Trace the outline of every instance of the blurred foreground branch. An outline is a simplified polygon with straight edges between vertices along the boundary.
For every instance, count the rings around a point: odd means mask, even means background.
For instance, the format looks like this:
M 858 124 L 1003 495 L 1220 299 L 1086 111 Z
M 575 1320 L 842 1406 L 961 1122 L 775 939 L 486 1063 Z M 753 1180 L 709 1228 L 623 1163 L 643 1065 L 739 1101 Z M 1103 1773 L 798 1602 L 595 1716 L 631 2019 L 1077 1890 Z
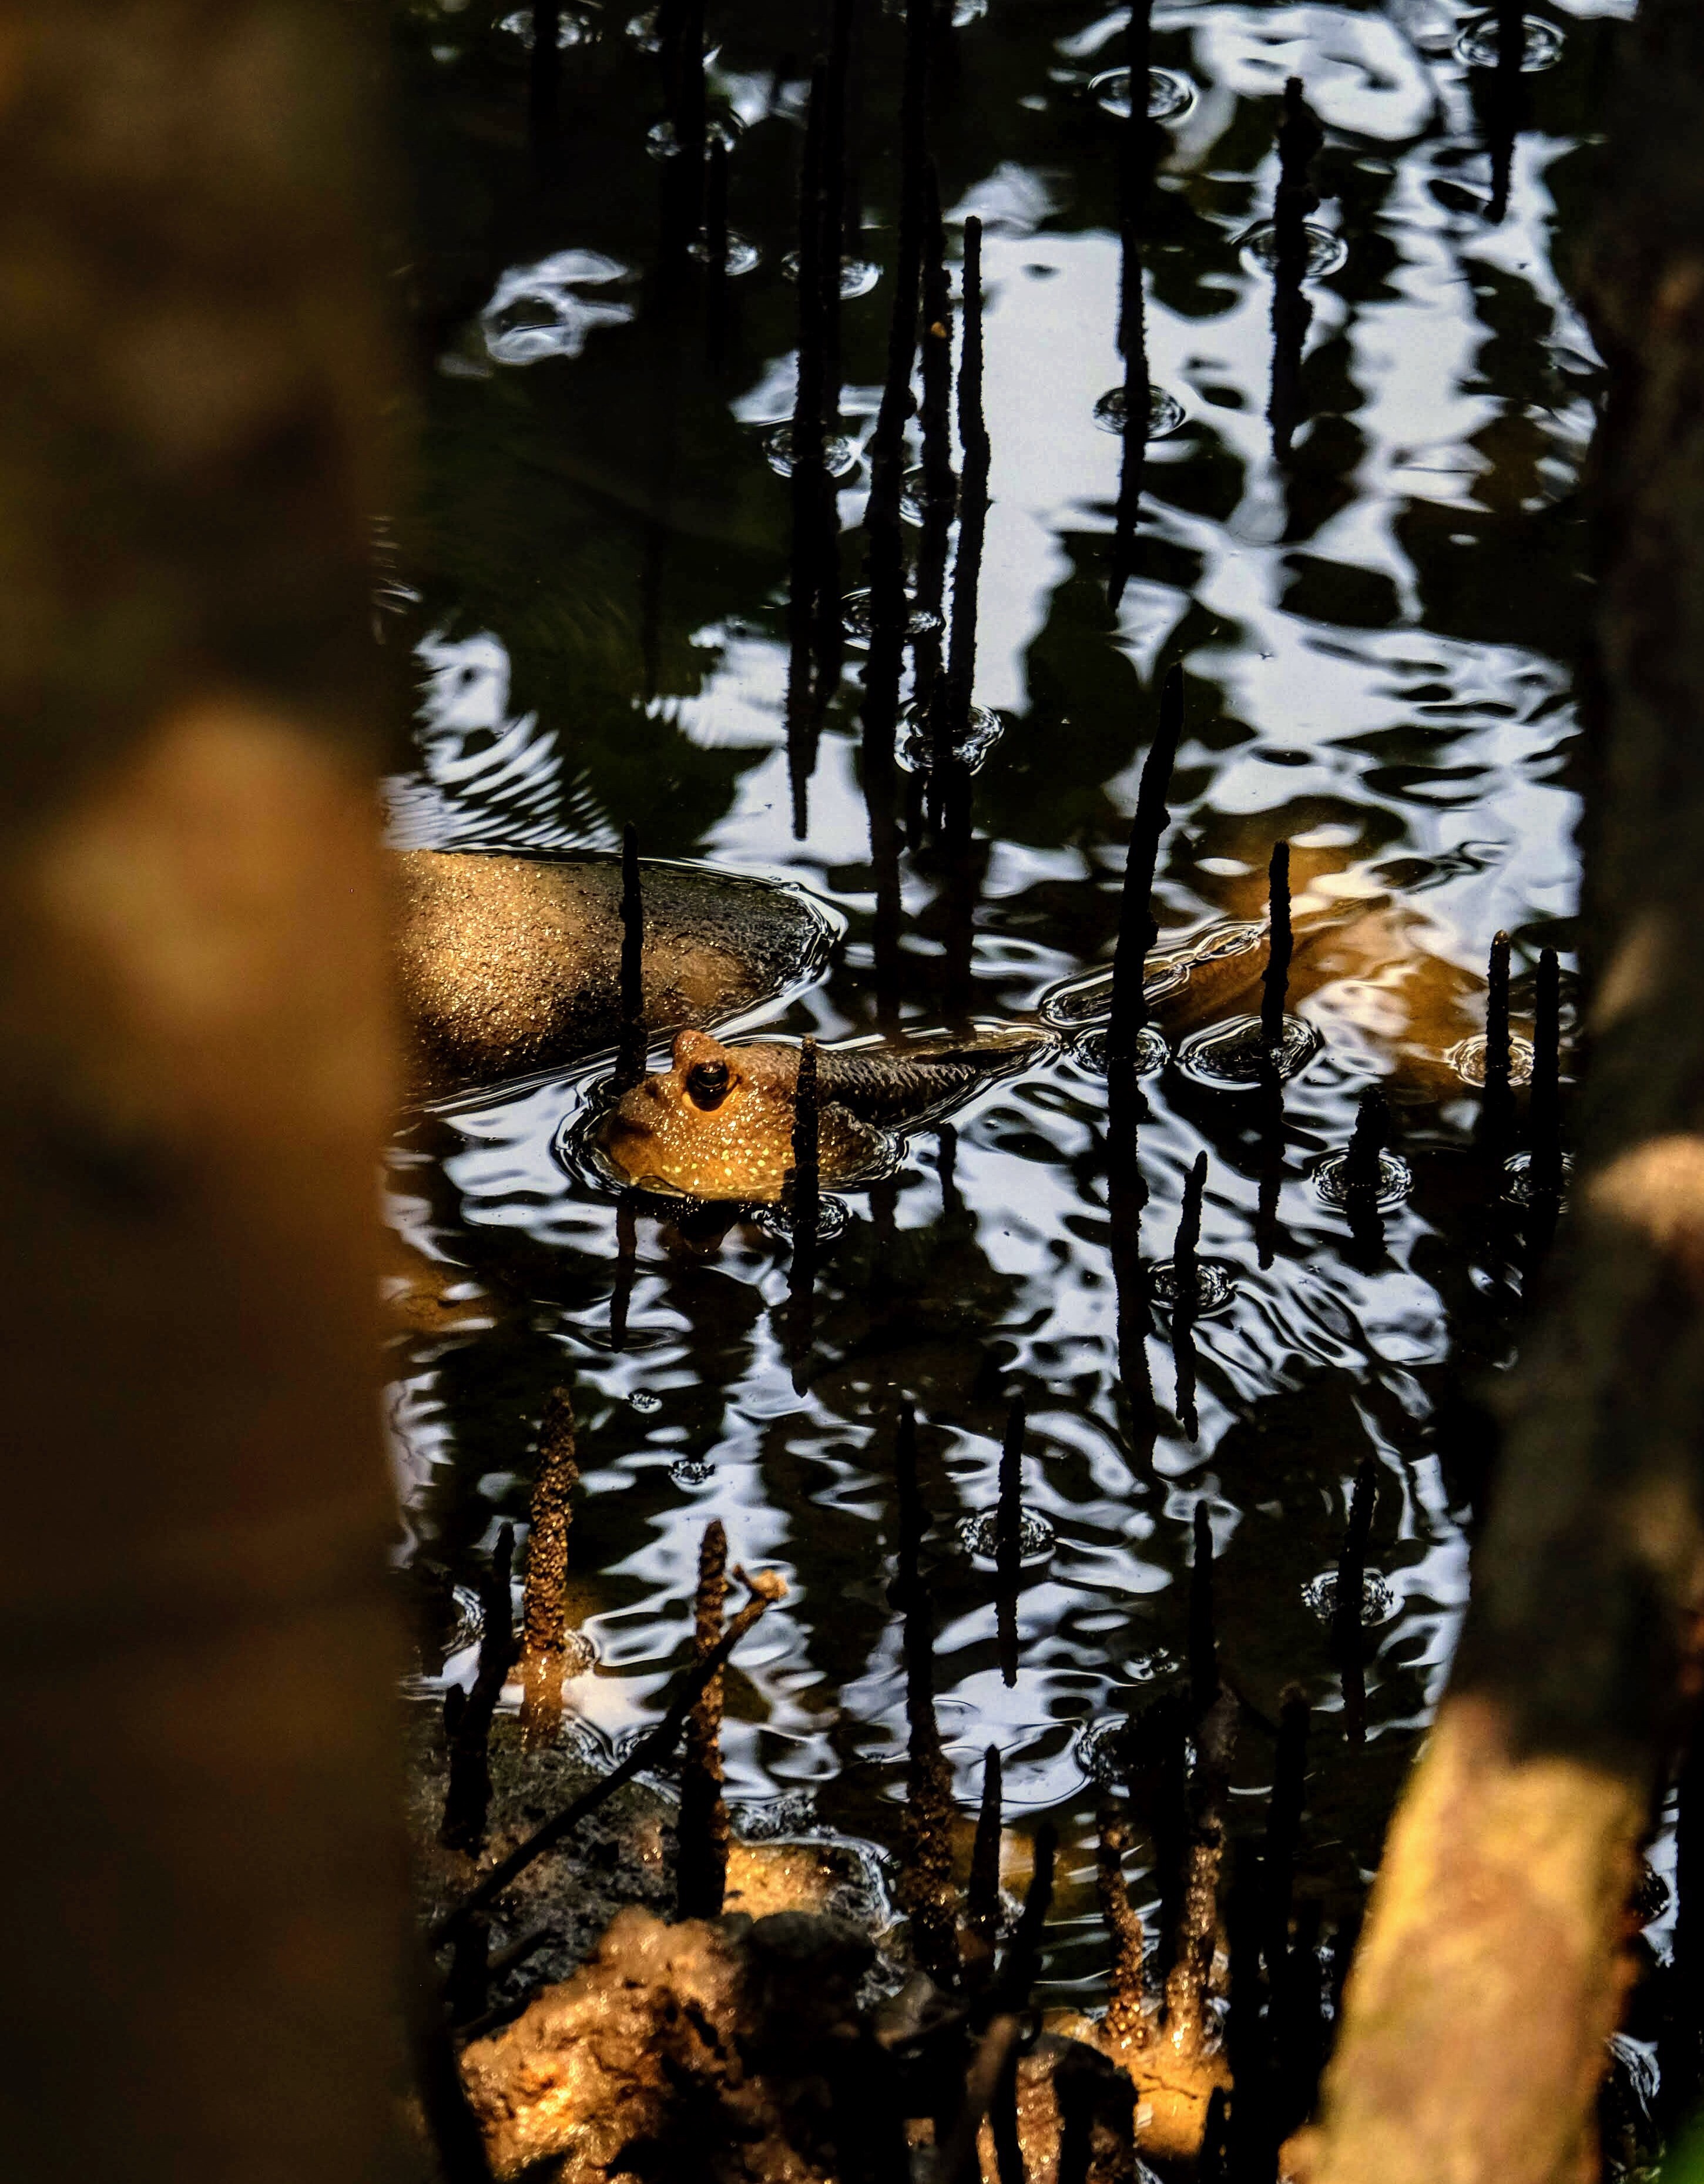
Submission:
M 1587 785 L 1583 965 L 1590 1006 L 1573 1201 L 1508 1405 L 1505 1458 L 1452 1685 L 1395 1825 L 1356 1965 L 1310 2174 L 1327 2184 L 1551 2184 L 1595 2174 L 1592 2103 L 1621 1998 L 1620 1942 L 1636 1847 L 1679 1736 L 1696 1674 L 1689 1656 L 1704 1588 L 1704 18 L 1690 0 L 1645 0 L 1618 109 L 1604 218 L 1584 298 L 1612 380 L 1595 458 L 1602 588 Z
M 7 1518 L 0 1540 L 0 1658 L 4 1659 L 0 2130 L 8 2176 L 376 2182 L 408 2168 L 397 2119 L 403 1908 L 382 1557 L 390 1519 L 376 1401 L 374 1185 L 390 1086 L 381 894 L 370 786 L 377 741 L 366 590 L 382 366 L 364 107 L 370 64 L 351 40 L 359 10 L 316 0 L 3 0 L 0 25 L 0 818 L 6 946 L 0 970 L 0 1134 Z

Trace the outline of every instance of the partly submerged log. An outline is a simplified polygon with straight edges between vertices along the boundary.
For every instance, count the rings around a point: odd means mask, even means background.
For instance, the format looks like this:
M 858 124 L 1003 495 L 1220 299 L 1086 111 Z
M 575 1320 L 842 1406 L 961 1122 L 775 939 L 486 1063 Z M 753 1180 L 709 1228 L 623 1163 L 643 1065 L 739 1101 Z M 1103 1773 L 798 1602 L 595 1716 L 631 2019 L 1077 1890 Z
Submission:
M 1623 1980 L 1617 1954 L 1637 1841 L 1696 1691 L 1696 1619 L 1704 1602 L 1704 16 L 1691 0 L 1645 0 L 1620 93 L 1605 216 L 1584 297 L 1612 375 L 1595 462 L 1602 563 L 1585 833 L 1587 1042 L 1573 1202 L 1506 1409 L 1506 1448 L 1451 1688 L 1394 1827 L 1347 1997 L 1346 2017 L 1307 2171 L 1320 2184 L 1552 2184 L 1595 2173 L 1591 2106 Z
M 588 853 L 528 855 L 409 850 L 393 859 L 395 950 L 400 993 L 410 1039 L 414 1093 L 427 1098 L 563 1069 L 616 1045 L 621 1031 L 621 867 L 620 859 Z M 642 864 L 643 1017 L 646 1035 L 721 1026 L 820 977 L 843 925 L 832 911 L 799 888 L 699 866 L 647 861 Z

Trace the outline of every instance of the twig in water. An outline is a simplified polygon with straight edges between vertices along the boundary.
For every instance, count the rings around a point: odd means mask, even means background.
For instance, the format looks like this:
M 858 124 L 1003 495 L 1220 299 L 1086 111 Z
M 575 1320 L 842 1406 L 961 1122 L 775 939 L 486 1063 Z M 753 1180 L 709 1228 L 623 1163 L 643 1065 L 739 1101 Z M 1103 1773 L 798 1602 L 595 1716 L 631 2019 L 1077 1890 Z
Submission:
M 680 1676 L 662 1719 L 609 1774 L 546 1821 L 480 1881 L 478 1886 L 435 1923 L 426 1938 L 436 1947 L 448 1939 L 465 1919 L 488 1906 L 522 1872 L 647 1768 L 657 1765 L 672 1749 L 700 1692 L 721 1668 L 739 1643 L 771 1605 L 786 1596 L 786 1583 L 777 1572 L 761 1571 L 749 1576 L 738 1568 L 733 1574 L 749 1587 L 751 1596 L 738 1611 L 710 1653 L 693 1662 Z

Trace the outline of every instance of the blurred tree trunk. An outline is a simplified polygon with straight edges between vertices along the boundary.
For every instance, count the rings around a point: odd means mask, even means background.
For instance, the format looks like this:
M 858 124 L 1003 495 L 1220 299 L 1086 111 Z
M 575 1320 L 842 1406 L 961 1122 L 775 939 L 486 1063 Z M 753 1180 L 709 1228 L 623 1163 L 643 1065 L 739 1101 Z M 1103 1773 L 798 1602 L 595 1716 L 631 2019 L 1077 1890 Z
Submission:
M 380 2184 L 408 2169 L 398 2109 L 403 1894 L 382 1557 L 390 1518 L 376 1398 L 375 1182 L 391 1076 L 371 781 L 377 716 L 367 622 L 367 542 L 383 380 L 359 10 L 326 0 L 0 0 L 0 876 L 7 939 L 0 969 L 0 1335 L 7 1399 L 1 1554 L 0 2162 L 8 2177 Z
M 1696 1618 L 1704 1603 L 1704 13 L 1693 0 L 1644 0 L 1612 140 L 1612 171 L 1584 297 L 1612 377 L 1594 462 L 1601 556 L 1597 682 L 1590 708 L 1583 929 L 1588 1045 L 1572 1206 L 1509 1401 L 1504 1461 L 1451 1691 L 1394 1827 L 1355 1970 L 1311 2174 L 1339 2184 L 1551 2184 L 1596 2173 L 1591 2106 L 1621 1997 L 1620 1949 L 1634 1852 L 1697 1685 Z

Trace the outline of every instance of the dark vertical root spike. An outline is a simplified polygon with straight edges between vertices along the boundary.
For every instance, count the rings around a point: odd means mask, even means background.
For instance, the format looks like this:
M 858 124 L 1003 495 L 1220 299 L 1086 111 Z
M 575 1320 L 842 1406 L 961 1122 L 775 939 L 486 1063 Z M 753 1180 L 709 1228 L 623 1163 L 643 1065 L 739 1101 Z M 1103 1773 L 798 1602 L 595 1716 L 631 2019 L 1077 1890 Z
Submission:
M 1214 1542 L 1210 1513 L 1204 1502 L 1197 1502 L 1193 1516 L 1194 1552 L 1189 1591 L 1188 1656 L 1190 1710 L 1197 1722 L 1206 1714 L 1218 1696 L 1220 1686 L 1214 1624 L 1213 1578 Z
M 866 516 L 871 632 L 860 717 L 863 784 L 868 816 L 876 901 L 872 935 L 873 978 L 879 1019 L 888 1024 L 897 1020 L 902 909 L 899 875 L 899 829 L 894 744 L 905 644 L 905 577 L 901 504 L 905 423 L 910 407 L 923 243 L 923 168 L 927 154 L 929 19 L 927 0 L 907 0 L 905 73 L 900 125 L 901 189 L 898 245 L 883 391 L 871 449 L 871 487 Z
M 898 1536 L 896 1558 L 896 1597 L 902 1607 L 918 1583 L 925 1519 L 918 1475 L 916 1412 L 910 1402 L 903 1402 L 899 1409 L 894 1440 L 894 1473 Z
M 623 831 L 622 881 L 620 910 L 621 936 L 620 959 L 620 1029 L 614 1085 L 618 1095 L 639 1084 L 645 1072 L 646 1035 L 643 972 L 644 913 L 637 832 L 631 823 Z
M 1198 1314 L 1200 1282 L 1199 1243 L 1208 1162 L 1206 1153 L 1199 1153 L 1186 1179 L 1172 1260 L 1173 1297 L 1172 1327 L 1178 1417 L 1187 1437 L 1193 1442 L 1199 1430 L 1195 1403 L 1195 1361 L 1193 1332 Z
M 610 1340 L 611 1350 L 619 1353 L 626 1349 L 632 1291 L 637 1269 L 637 1193 L 624 1190 L 617 1198 L 615 1217 L 616 1262 L 610 1308 Z
M 1562 1174 L 1560 1115 L 1560 978 L 1556 951 L 1548 948 L 1540 951 L 1537 976 L 1534 1050 L 1530 1092 L 1531 1175 L 1534 1192 L 1554 1200 L 1561 1192 Z
M 906 1430 L 910 1408 L 901 1412 L 901 1431 L 895 1457 L 902 1467 L 900 1489 L 902 1643 L 905 1663 L 908 1732 L 907 1796 L 901 1819 L 899 1900 L 910 1923 L 912 1950 L 917 1962 L 939 1986 L 955 1986 L 960 1975 L 956 1891 L 953 1881 L 951 1833 L 954 1814 L 951 1769 L 942 1751 L 934 1708 L 933 1610 L 927 1584 L 918 1566 L 922 1515 L 916 1492 L 915 1437 Z
M 791 1301 L 795 1319 L 794 1354 L 802 1356 L 810 1347 L 821 1223 L 819 1072 L 816 1039 L 807 1035 L 801 1045 L 795 1085 L 792 1146 L 793 1160 L 788 1190 L 792 1240 L 790 1279 Z
M 998 1939 L 1000 1919 L 1000 1864 L 1002 1832 L 1003 1771 L 999 1748 L 990 1744 L 985 1751 L 981 1798 L 971 1861 L 967 1892 L 967 1909 L 970 1925 L 986 1952 L 991 1955 Z
M 1311 1711 L 1305 1692 L 1294 1685 L 1285 1691 L 1281 1700 L 1278 1735 L 1262 1861 L 1266 1897 L 1266 1928 L 1264 1951 L 1275 1997 L 1287 1962 L 1295 1864 L 1305 1796 L 1306 1748 Z
M 1097 1817 L 1097 1887 L 1100 1906 L 1111 1947 L 1109 1997 L 1105 2019 L 1105 2030 L 1116 2048 L 1139 2043 L 1144 2035 L 1144 1937 L 1140 1915 L 1131 1903 L 1122 1862 L 1129 1841 L 1127 1827 L 1111 1807 L 1103 1807 Z
M 1171 784 L 1183 722 L 1184 689 L 1182 664 L 1173 662 L 1164 677 L 1155 732 L 1144 763 L 1128 843 L 1114 959 L 1107 1048 L 1110 1073 L 1116 1064 L 1128 1071 L 1133 1060 L 1138 1034 L 1150 1019 L 1144 991 L 1145 958 L 1158 938 L 1151 902 L 1160 848 L 1168 821 Z
M 1027 1407 L 1021 1396 L 1011 1401 L 1000 1464 L 995 1542 L 998 1634 L 1003 1680 L 1009 1689 L 1016 1683 L 1018 1642 L 1016 1607 L 1022 1563 L 1022 1451 L 1027 1421 Z
M 1363 1459 L 1354 1480 L 1338 1573 L 1332 1622 L 1332 1643 L 1343 1685 L 1345 1739 L 1354 1745 L 1365 1741 L 1363 1597 L 1367 1553 L 1377 1491 L 1377 1469 L 1371 1457 Z
M 723 1910 L 730 1832 L 729 1818 L 722 1791 L 724 1775 L 720 1742 L 724 1679 L 718 1671 L 699 1692 L 687 1721 L 677 1836 L 677 1915 L 682 1918 L 716 1918 Z M 711 1520 L 702 1542 L 694 1602 L 694 1656 L 701 1663 L 713 1652 L 721 1635 L 728 1587 L 727 1535 L 721 1520 Z
M 726 360 L 728 328 L 728 154 L 726 142 L 717 135 L 708 146 L 704 234 L 706 268 L 706 361 L 712 375 L 720 375 Z
M 1488 966 L 1484 1092 L 1488 1101 L 1495 1096 L 1507 1097 L 1512 1079 L 1510 1023 L 1510 938 L 1506 931 L 1498 931 L 1491 942 Z
M 958 544 L 954 563 L 946 666 L 938 696 L 946 722 L 935 737 L 938 764 L 931 784 L 944 837 L 961 850 L 968 843 L 970 823 L 970 777 L 959 755 L 966 746 L 974 692 L 981 567 L 988 510 L 991 447 L 983 410 L 983 331 L 981 265 L 982 222 L 972 215 L 964 224 L 961 351 L 956 395 L 959 437 L 964 456 L 960 493 Z
M 1293 951 L 1290 881 L 1290 844 L 1286 839 L 1275 843 L 1269 862 L 1269 957 L 1262 983 L 1261 1035 L 1269 1049 L 1280 1047 L 1284 1036 L 1289 977 Z
M 826 385 L 824 293 L 827 281 L 838 272 L 823 265 L 823 145 L 828 98 L 826 71 L 819 66 L 811 78 L 802 155 L 798 234 L 798 376 L 791 429 L 790 493 L 792 532 L 788 608 L 789 662 L 786 714 L 794 838 L 803 840 L 808 832 L 808 794 L 816 764 L 818 704 L 816 660 L 823 575 L 826 508 L 833 506 L 833 489 L 825 460 Z
M 957 481 L 952 466 L 952 312 L 938 184 L 933 160 L 925 167 L 925 246 L 922 276 L 922 417 L 925 493 L 914 594 L 922 627 L 912 636 L 914 699 L 918 706 L 927 706 L 935 748 L 931 772 L 938 774 L 943 762 L 941 739 L 946 726 L 944 709 L 934 704 L 943 664 L 942 632 L 945 617 L 945 580 L 950 532 L 957 500 Z
M 1281 175 L 1274 202 L 1276 256 L 1272 308 L 1273 354 L 1269 410 L 1274 452 L 1281 460 L 1287 458 L 1301 418 L 1300 363 L 1312 311 L 1303 290 L 1308 257 L 1307 216 L 1319 203 L 1311 177 L 1311 161 L 1323 145 L 1323 133 L 1305 101 L 1300 78 L 1290 77 L 1286 85 L 1278 139 Z
M 559 0 L 535 0 L 532 11 L 532 36 L 528 70 L 528 127 L 534 165 L 542 180 L 549 177 L 555 168 L 558 153 L 560 65 L 560 9 Z
M 1126 49 L 1131 86 L 1131 109 L 1119 132 L 1119 209 L 1121 252 L 1118 348 L 1124 362 L 1122 389 L 1125 407 L 1112 555 L 1108 587 L 1110 604 L 1116 611 L 1134 566 L 1150 424 L 1150 380 L 1145 340 L 1145 304 L 1142 239 L 1155 164 L 1157 135 L 1146 113 L 1150 52 L 1151 0 L 1133 0 L 1127 23 Z
M 515 1535 L 512 1524 L 503 1525 L 488 1565 L 480 1574 L 478 1589 L 482 1614 L 482 1627 L 476 1680 L 460 1705 L 453 1710 L 446 1704 L 446 1727 L 449 1733 L 448 1772 L 439 1837 L 448 1847 L 476 1854 L 484 1843 L 492 1786 L 489 1768 L 489 1734 L 495 1711 L 516 1657 L 510 1590 Z

